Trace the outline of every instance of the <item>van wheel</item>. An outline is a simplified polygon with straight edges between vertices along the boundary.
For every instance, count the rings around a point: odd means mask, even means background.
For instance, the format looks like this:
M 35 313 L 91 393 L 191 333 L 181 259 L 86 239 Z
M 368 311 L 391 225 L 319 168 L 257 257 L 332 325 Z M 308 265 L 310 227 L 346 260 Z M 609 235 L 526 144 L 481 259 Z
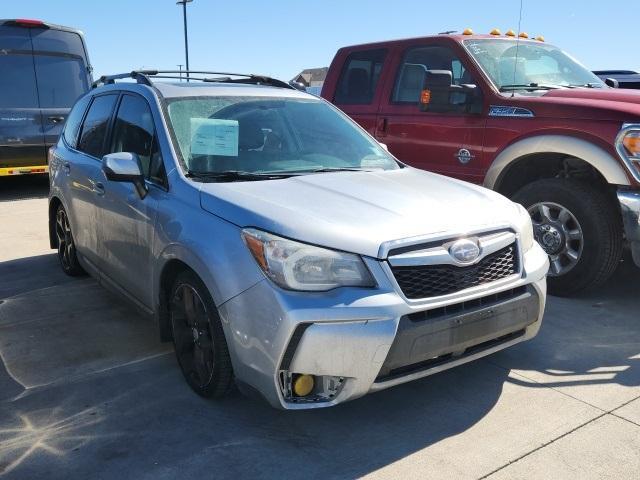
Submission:
M 574 180 L 554 178 L 535 181 L 516 192 L 512 199 L 526 207 L 532 218 L 535 238 L 549 256 L 550 269 L 547 277 L 549 293 L 559 296 L 568 296 L 582 290 L 594 288 L 602 284 L 612 275 L 620 261 L 623 247 L 621 218 L 619 213 L 604 193 L 584 183 Z
M 75 245 L 69 219 L 63 206 L 59 205 L 56 211 L 56 217 L 55 230 L 57 245 L 57 255 L 61 266 L 64 272 L 70 276 L 79 276 L 87 274 L 78 262 Z
M 192 271 L 185 271 L 179 274 L 173 285 L 170 295 L 170 313 L 173 341 L 178 362 L 189 386 L 199 395 L 205 397 L 222 397 L 228 392 L 233 383 L 233 372 L 227 345 L 218 312 L 208 290 L 201 280 Z

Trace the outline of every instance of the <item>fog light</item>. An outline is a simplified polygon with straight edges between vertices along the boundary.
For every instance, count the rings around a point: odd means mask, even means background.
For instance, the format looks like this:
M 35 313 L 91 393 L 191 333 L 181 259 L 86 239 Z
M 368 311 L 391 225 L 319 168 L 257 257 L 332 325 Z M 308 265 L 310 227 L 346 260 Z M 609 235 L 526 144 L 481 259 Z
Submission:
M 312 391 L 314 387 L 314 377 L 310 375 L 306 374 L 299 374 L 294 378 L 293 383 L 293 391 L 296 396 L 303 397 L 309 395 Z

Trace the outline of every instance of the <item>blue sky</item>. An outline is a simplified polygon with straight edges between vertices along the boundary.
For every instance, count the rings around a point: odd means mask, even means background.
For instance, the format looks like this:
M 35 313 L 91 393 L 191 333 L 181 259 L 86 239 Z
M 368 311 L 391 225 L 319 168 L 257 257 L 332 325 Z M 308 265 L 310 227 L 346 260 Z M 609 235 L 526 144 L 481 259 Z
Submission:
M 459 0 L 455 1 L 381 0 L 195 0 L 188 7 L 191 68 L 267 74 L 288 80 L 303 68 L 328 66 L 337 48 L 346 45 L 378 40 L 427 35 L 447 30 L 463 30 L 466 26 L 485 33 L 498 26 L 504 32 L 509 28 L 517 28 L 519 0 Z M 90 55 L 96 75 L 126 71 L 140 67 L 173 69 L 184 62 L 182 11 L 173 0 L 4 0 L 0 14 L 5 18 L 35 18 L 79 28 L 85 32 Z M 525 0 L 522 29 L 533 35 L 543 34 L 548 41 L 566 50 L 591 69 L 622 68 L 640 69 L 640 60 L 637 53 L 637 21 L 640 16 L 640 0 L 625 1 L 623 8 L 614 3 L 579 0 Z

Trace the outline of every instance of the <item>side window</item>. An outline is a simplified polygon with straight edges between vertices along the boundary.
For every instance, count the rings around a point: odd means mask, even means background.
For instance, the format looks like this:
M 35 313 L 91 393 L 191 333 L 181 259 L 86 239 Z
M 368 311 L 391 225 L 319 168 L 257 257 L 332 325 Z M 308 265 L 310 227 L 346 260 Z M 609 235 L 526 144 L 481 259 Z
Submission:
M 152 114 L 147 102 L 142 97 L 131 95 L 124 95 L 119 106 L 114 126 L 110 152 L 127 152 L 136 153 L 140 159 L 145 177 L 164 184 L 163 164 L 158 145 Z
M 409 103 L 417 106 L 424 83 L 425 74 L 426 70 L 447 70 L 452 72 L 454 85 L 471 84 L 476 83 L 460 60 L 450 48 L 437 46 L 412 48 L 407 51 L 398 71 L 392 97 L 393 103 Z M 460 102 L 464 101 L 464 97 L 452 94 L 451 100 L 452 110 Z
M 77 144 L 78 135 L 83 117 L 90 99 L 90 97 L 85 97 L 78 101 L 74 106 L 69 114 L 65 123 L 63 135 L 66 142 L 71 148 L 76 148 Z
M 82 127 L 79 141 L 78 142 L 77 149 L 97 158 L 99 158 L 103 155 L 104 142 L 112 112 L 118 95 L 112 94 L 94 97 Z
M 340 77 L 338 81 L 337 88 L 334 99 L 335 104 L 370 104 L 373 100 L 380 76 L 385 56 L 386 56 L 386 50 L 380 49 L 375 50 L 361 51 L 355 52 L 349 55 L 346 60 Z

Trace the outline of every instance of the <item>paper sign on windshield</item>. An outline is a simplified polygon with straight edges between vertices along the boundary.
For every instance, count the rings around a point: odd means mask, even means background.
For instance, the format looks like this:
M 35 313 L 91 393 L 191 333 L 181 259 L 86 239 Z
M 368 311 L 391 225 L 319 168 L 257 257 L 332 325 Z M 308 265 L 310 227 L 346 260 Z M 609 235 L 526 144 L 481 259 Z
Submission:
M 191 118 L 191 154 L 202 155 L 238 156 L 238 146 L 239 128 L 238 121 L 234 120 L 201 118 Z

